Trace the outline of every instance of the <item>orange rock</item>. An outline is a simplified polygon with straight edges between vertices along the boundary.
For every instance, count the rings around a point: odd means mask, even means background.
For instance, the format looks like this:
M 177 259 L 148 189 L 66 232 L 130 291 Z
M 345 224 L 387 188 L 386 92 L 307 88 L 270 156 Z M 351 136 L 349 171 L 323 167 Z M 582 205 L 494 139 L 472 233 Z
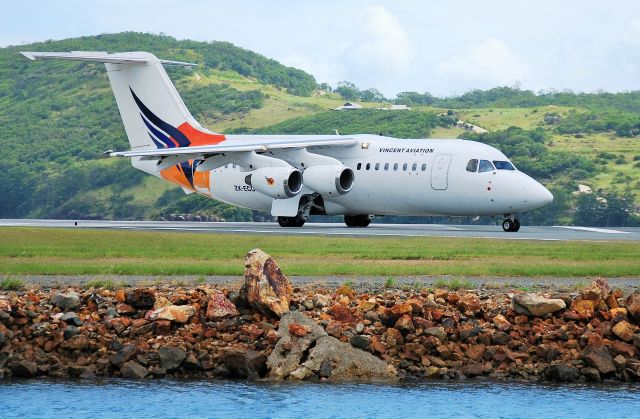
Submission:
M 115 297 L 118 302 L 121 303 L 125 303 L 126 299 L 126 293 L 124 289 L 118 289 L 115 293 Z
M 354 290 L 350 288 L 347 284 L 343 284 L 336 290 L 336 294 L 346 296 L 350 298 L 354 298 L 355 294 Z
M 377 304 L 375 300 L 371 299 L 367 300 L 361 300 L 356 309 L 366 312 L 372 310 L 376 307 Z
M 303 325 L 296 323 L 290 323 L 288 327 L 288 330 L 291 335 L 297 337 L 303 337 L 308 334 L 311 330 L 310 326 Z
M 621 339 L 627 342 L 632 341 L 635 330 L 634 326 L 625 320 L 623 320 L 614 325 L 612 329 L 613 333 Z
M 619 322 L 623 320 L 626 320 L 627 316 L 627 309 L 623 307 L 619 307 L 617 308 L 612 308 L 609 312 L 612 321 L 615 322 Z
M 245 282 L 241 290 L 241 297 L 255 308 L 266 314 L 268 313 L 280 317 L 284 314 L 289 312 L 289 307 L 292 294 L 293 288 L 287 277 L 283 274 L 275 261 L 267 254 L 259 249 L 254 249 L 247 254 L 245 261 Z
M 467 293 L 461 298 L 457 304 L 460 309 L 464 312 L 465 316 L 471 317 L 477 315 L 481 310 L 481 306 L 479 297 L 471 293 Z
M 373 335 L 375 336 L 371 336 L 370 341 L 370 348 L 374 351 L 378 353 L 382 354 L 386 353 L 387 348 L 386 347 L 380 340 L 378 336 Z
M 405 335 L 411 333 L 415 332 L 415 328 L 411 316 L 405 314 L 400 316 L 396 322 L 394 328 L 400 330 L 401 333 Z
M 401 345 L 404 344 L 404 338 L 402 334 L 398 329 L 392 328 L 388 328 L 386 332 L 386 342 L 391 346 Z
M 398 303 L 391 307 L 390 312 L 394 315 L 398 316 L 406 314 L 411 314 L 412 312 L 412 305 L 408 303 L 404 302 L 406 303 Z
M 449 293 L 446 299 L 448 303 L 452 305 L 457 305 L 461 298 L 459 294 L 455 293 Z
M 422 313 L 422 301 L 419 300 L 415 298 L 411 298 L 406 301 L 406 303 L 411 305 L 412 309 L 412 314 L 417 314 Z
M 594 316 L 595 310 L 597 306 L 599 301 L 588 299 L 582 299 L 581 297 L 577 297 L 572 303 L 570 307 L 570 310 L 575 312 L 583 318 L 591 318 Z
M 510 322 L 503 316 L 503 315 L 499 314 L 493 318 L 493 322 L 497 327 L 498 329 L 502 331 L 506 331 L 510 330 L 512 326 Z
M 465 355 L 469 358 L 475 361 L 479 361 L 483 359 L 484 354 L 486 351 L 486 346 L 483 344 L 477 344 L 473 345 L 470 345 L 465 352 Z
M 333 316 L 335 320 L 345 323 L 355 323 L 356 321 L 349 308 L 339 303 L 334 305 L 329 309 L 329 313 Z

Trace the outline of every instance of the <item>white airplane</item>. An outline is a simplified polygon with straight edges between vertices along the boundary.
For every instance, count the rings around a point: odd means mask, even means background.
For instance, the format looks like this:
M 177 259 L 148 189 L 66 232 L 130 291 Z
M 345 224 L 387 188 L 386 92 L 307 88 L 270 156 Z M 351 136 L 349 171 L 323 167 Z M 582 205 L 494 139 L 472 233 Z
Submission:
M 133 167 L 181 186 L 187 194 L 195 192 L 226 203 L 272 213 L 282 227 L 301 227 L 310 215 L 344 215 L 344 223 L 350 227 L 367 227 L 375 215 L 460 216 L 504 215 L 502 226 L 505 231 L 519 231 L 520 224 L 514 214 L 542 207 L 553 200 L 552 194 L 538 182 L 515 168 L 506 156 L 495 148 L 474 141 L 433 139 L 399 139 L 375 135 L 236 135 L 214 133 L 201 126 L 190 114 L 162 65 L 192 67 L 197 64 L 161 60 L 147 52 L 108 53 L 104 52 L 21 52 L 28 59 L 61 59 L 105 63 L 108 75 L 131 147 L 130 151 L 106 151 L 105 156 L 130 158 Z

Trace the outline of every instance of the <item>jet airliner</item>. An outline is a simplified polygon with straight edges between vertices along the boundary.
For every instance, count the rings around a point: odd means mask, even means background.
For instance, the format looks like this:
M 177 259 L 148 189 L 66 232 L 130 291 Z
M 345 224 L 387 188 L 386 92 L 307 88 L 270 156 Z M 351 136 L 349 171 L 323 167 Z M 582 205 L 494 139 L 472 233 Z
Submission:
M 163 66 L 196 66 L 191 63 L 162 60 L 147 52 L 108 53 L 104 52 L 21 52 L 28 59 L 60 59 L 104 63 L 130 145 L 130 151 L 105 151 L 105 156 L 131 159 L 132 167 L 179 185 L 187 194 L 196 193 L 230 204 L 271 213 L 282 227 L 302 227 L 310 215 L 343 215 L 347 227 L 367 227 L 375 215 L 503 216 L 502 228 L 509 232 L 519 231 L 520 224 L 515 214 L 536 209 L 552 202 L 553 196 L 544 186 L 517 169 L 509 159 L 496 148 L 477 142 L 462 140 L 424 139 L 400 139 L 376 135 L 226 135 L 212 132 L 200 125 L 187 110 Z

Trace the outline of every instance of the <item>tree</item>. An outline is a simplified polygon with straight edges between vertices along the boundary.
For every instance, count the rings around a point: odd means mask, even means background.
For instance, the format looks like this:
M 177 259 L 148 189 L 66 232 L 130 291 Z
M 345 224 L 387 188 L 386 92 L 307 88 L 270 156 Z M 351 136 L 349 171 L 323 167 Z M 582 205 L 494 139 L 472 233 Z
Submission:
M 339 94 L 346 100 L 355 100 L 359 99 L 360 95 L 360 91 L 354 83 L 346 81 L 342 81 L 338 83 L 338 87 L 333 91 Z

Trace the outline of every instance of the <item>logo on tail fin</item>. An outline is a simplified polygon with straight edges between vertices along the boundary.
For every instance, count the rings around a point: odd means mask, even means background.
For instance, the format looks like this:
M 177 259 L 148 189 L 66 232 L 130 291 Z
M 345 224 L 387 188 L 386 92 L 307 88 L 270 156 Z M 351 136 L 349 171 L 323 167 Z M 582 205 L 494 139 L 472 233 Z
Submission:
M 130 89 L 134 100 L 139 108 L 141 118 L 147 129 L 149 136 L 158 149 L 166 148 L 185 147 L 200 145 L 213 145 L 225 140 L 225 136 L 221 134 L 215 134 L 201 131 L 185 122 L 176 128 L 163 120 L 150 110 L 140 99 L 130 87 Z
M 224 135 L 204 132 L 193 127 L 187 122 L 182 123 L 179 127 L 175 127 L 163 120 L 150 110 L 140 99 L 130 87 L 131 94 L 139 109 L 141 118 L 147 129 L 147 132 L 154 145 L 159 149 L 195 146 L 200 145 L 210 145 L 217 144 L 225 139 Z M 201 163 L 201 160 L 189 160 L 163 170 L 160 173 L 162 177 L 180 185 L 194 190 L 198 187 L 208 189 L 208 177 L 204 176 L 196 176 L 195 168 Z M 197 181 L 196 178 L 204 178 Z

